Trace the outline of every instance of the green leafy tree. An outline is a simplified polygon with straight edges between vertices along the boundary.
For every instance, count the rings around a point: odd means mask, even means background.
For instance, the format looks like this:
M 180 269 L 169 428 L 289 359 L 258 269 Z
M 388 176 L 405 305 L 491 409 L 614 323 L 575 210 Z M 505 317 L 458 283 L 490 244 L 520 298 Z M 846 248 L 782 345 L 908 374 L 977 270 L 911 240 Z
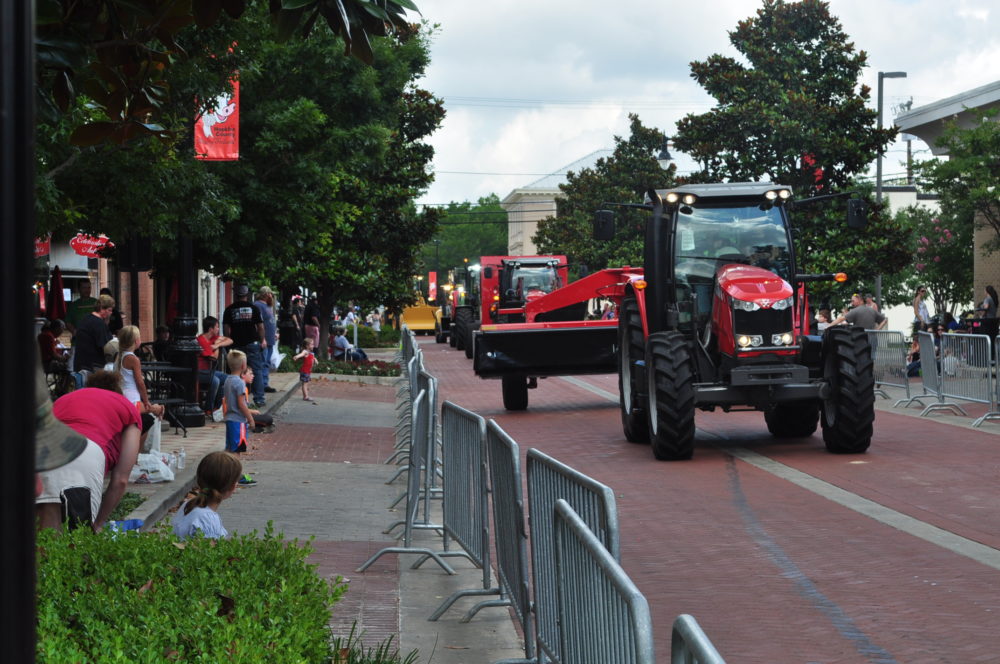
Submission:
M 499 195 L 491 194 L 472 202 L 452 202 L 440 210 L 440 226 L 432 241 L 422 246 L 420 254 L 421 272 L 437 269 L 439 285 L 446 283 L 448 272 L 452 271 L 456 280 L 460 281 L 466 265 L 478 263 L 481 255 L 506 255 L 508 243 L 508 214 L 501 206 Z
M 765 0 L 755 16 L 740 22 L 730 34 L 730 42 L 747 62 L 716 54 L 692 64 L 692 75 L 718 102 L 709 113 L 688 115 L 679 122 L 673 144 L 699 162 L 703 168 L 691 178 L 697 181 L 772 181 L 790 185 L 798 198 L 851 188 L 853 176 L 865 170 L 895 137 L 896 128 L 877 129 L 876 111 L 867 107 L 871 89 L 857 83 L 867 59 L 865 52 L 856 50 L 825 2 L 814 0 L 797 1 Z M 870 280 L 876 271 L 893 272 L 903 268 L 909 259 L 905 230 L 874 209 L 868 230 L 859 234 L 844 227 L 842 207 L 801 209 L 794 220 L 798 229 L 800 269 L 812 272 L 845 271 L 855 278 Z M 833 286 L 819 285 L 818 293 L 833 293 Z
M 941 210 L 947 210 L 953 214 L 974 217 L 977 224 L 991 228 L 996 234 L 986 246 L 990 253 L 1000 248 L 1000 124 L 997 120 L 999 110 L 994 110 L 978 113 L 978 120 L 971 128 L 963 129 L 954 122 L 948 122 L 937 142 L 938 147 L 947 148 L 948 158 L 923 161 L 915 165 L 922 188 L 939 193 Z
M 674 185 L 675 165 L 662 169 L 655 156 L 667 138 L 660 130 L 643 126 L 635 114 L 630 116 L 630 135 L 628 140 L 615 136 L 615 147 L 612 156 L 598 160 L 594 167 L 568 173 L 566 183 L 559 185 L 563 195 L 556 200 L 557 214 L 541 221 L 533 239 L 542 254 L 566 254 L 571 264 L 586 266 L 588 272 L 614 265 L 642 265 L 644 229 L 648 213 L 625 208 L 616 211 L 615 236 L 613 242 L 599 242 L 592 239 L 592 225 L 595 211 L 604 207 L 606 203 L 640 203 L 646 191 L 652 188 L 662 189 Z

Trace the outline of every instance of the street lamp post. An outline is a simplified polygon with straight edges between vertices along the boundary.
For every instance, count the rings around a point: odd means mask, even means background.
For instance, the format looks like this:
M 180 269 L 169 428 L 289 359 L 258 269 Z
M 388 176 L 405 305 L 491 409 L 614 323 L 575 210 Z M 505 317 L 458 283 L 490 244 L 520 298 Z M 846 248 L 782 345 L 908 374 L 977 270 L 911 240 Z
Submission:
M 883 80 L 886 78 L 906 78 L 907 74 L 901 71 L 887 72 L 878 71 L 877 98 L 877 126 L 880 131 L 883 126 Z M 876 169 L 876 203 L 880 206 L 882 199 L 882 152 L 880 151 L 877 156 Z M 880 310 L 882 309 L 882 276 L 880 272 L 876 277 L 875 292 L 876 303 Z

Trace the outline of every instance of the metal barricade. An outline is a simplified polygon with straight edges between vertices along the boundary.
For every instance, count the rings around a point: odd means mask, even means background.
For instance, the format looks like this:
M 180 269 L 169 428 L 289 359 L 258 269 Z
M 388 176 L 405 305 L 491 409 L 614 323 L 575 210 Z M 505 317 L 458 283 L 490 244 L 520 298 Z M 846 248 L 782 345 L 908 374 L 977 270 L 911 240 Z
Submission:
M 561 618 L 561 651 L 564 662 L 575 664 L 655 664 L 651 615 L 647 601 L 611 554 L 566 501 L 559 499 L 555 503 L 553 524 L 555 548 L 556 590 L 559 614 Z
M 389 532 L 399 525 L 403 525 L 403 546 L 386 547 L 376 553 L 356 570 L 361 573 L 380 557 L 388 553 L 407 554 L 418 554 L 432 558 L 449 574 L 455 574 L 454 569 L 436 552 L 424 547 L 413 547 L 412 536 L 414 530 L 420 528 L 440 529 L 442 527 L 417 523 L 417 516 L 420 499 L 421 467 L 426 462 L 425 437 L 418 434 L 420 427 L 426 428 L 428 419 L 427 409 L 427 393 L 421 390 L 413 401 L 413 431 L 407 489 L 406 495 L 405 518 L 389 526 L 385 532 Z
M 1000 420 L 1000 409 L 997 408 L 1000 403 L 1000 335 L 993 339 L 992 352 L 992 365 L 990 369 L 991 378 L 990 385 L 992 401 L 990 411 L 977 419 L 973 422 L 973 426 L 978 428 L 984 423 L 989 421 Z
M 937 402 L 924 407 L 919 415 L 923 416 L 938 410 L 944 410 L 959 411 L 955 414 L 967 414 L 961 406 L 952 402 L 945 402 L 943 394 L 937 356 L 937 351 L 932 334 L 925 332 L 918 332 L 918 341 L 920 352 L 922 385 L 923 393 L 909 398 L 897 401 L 893 406 L 906 405 L 916 401 L 920 406 L 924 406 L 923 399 L 936 396 Z
M 442 431 L 442 453 L 445 482 L 442 506 L 443 524 L 446 533 L 460 545 L 474 563 L 482 569 L 482 588 L 461 590 L 449 596 L 427 620 L 435 621 L 460 598 L 470 596 L 502 595 L 499 586 L 492 586 L 489 537 L 488 475 L 485 446 L 486 424 L 482 417 L 446 400 L 441 409 Z M 489 605 L 509 605 L 505 599 L 480 603 L 463 617 L 462 622 L 468 622 L 479 609 Z
M 561 664 L 559 628 L 561 620 L 557 610 L 553 524 L 552 516 L 556 500 L 565 499 L 616 561 L 620 559 L 618 522 L 616 505 L 613 491 L 605 485 L 536 449 L 528 449 L 526 464 L 532 569 L 532 582 L 536 623 L 536 651 L 541 662 L 543 653 L 552 662 Z
M 947 333 L 941 336 L 939 366 L 942 396 L 987 404 L 995 410 L 996 396 L 993 386 L 990 338 L 984 335 Z
M 901 332 L 884 330 L 868 330 L 867 334 L 872 352 L 874 366 L 875 394 L 888 400 L 889 395 L 881 389 L 882 385 L 905 388 L 906 398 L 910 398 L 909 380 L 907 376 L 907 363 L 906 358 L 908 346 Z
M 682 614 L 675 619 L 672 630 L 671 647 L 671 664 L 725 664 L 724 660 L 704 633 L 693 616 Z
M 525 525 L 518 444 L 492 420 L 487 425 L 487 452 L 497 559 L 497 572 L 500 586 L 519 620 L 524 638 L 526 662 L 535 662 L 532 627 L 527 559 L 527 544 L 528 536 Z

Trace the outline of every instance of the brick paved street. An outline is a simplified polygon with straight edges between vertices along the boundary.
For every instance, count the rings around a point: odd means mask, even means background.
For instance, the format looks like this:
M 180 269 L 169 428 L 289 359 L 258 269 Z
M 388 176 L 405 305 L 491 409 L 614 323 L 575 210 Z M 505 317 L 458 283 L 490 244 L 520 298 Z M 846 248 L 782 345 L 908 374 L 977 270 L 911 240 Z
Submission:
M 502 407 L 499 381 L 482 381 L 473 375 L 471 361 L 452 348 L 422 341 L 426 368 L 440 379 L 442 397 L 495 420 L 520 444 L 522 454 L 534 446 L 613 488 L 620 515 L 623 566 L 649 601 L 653 612 L 658 661 L 669 661 L 669 627 L 678 613 L 692 613 L 729 662 L 1000 662 L 1000 568 L 976 560 L 964 551 L 984 544 L 995 561 L 1000 544 L 1000 515 L 997 482 L 1000 471 L 1000 425 L 987 424 L 982 431 L 956 427 L 935 416 L 924 418 L 878 410 L 873 445 L 865 456 L 836 456 L 826 452 L 819 434 L 805 440 L 777 441 L 769 436 L 760 413 L 697 413 L 698 442 L 692 462 L 656 463 L 648 446 L 627 443 L 621 433 L 615 376 L 545 379 L 530 394 L 529 411 L 508 414 Z M 912 517 L 915 529 L 929 531 L 928 540 L 860 512 L 866 499 L 890 514 L 889 520 Z M 839 505 L 824 494 L 844 490 L 850 506 Z M 946 549 L 951 535 L 971 540 Z M 806 488 L 785 478 L 802 472 Z M 768 471 L 741 459 L 760 460 Z

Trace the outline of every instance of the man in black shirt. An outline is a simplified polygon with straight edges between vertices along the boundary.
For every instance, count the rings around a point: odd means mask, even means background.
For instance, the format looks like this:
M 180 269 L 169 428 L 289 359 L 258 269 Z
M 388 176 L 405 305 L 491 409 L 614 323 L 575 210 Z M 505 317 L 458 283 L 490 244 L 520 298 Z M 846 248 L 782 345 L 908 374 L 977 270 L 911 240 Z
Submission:
M 233 346 L 246 354 L 249 367 L 253 370 L 254 378 L 251 387 L 251 393 L 258 408 L 265 406 L 263 377 L 264 349 L 266 345 L 263 321 L 259 309 L 249 301 L 249 287 L 241 284 L 235 288 L 235 301 L 224 310 L 223 319 L 224 336 L 233 339 Z
M 108 321 L 116 304 L 113 298 L 107 295 L 100 295 L 95 306 L 95 310 L 81 319 L 78 325 L 73 339 L 74 361 L 73 367 L 75 371 L 100 369 L 105 365 L 104 346 L 111 340 L 112 335 L 108 328 Z

